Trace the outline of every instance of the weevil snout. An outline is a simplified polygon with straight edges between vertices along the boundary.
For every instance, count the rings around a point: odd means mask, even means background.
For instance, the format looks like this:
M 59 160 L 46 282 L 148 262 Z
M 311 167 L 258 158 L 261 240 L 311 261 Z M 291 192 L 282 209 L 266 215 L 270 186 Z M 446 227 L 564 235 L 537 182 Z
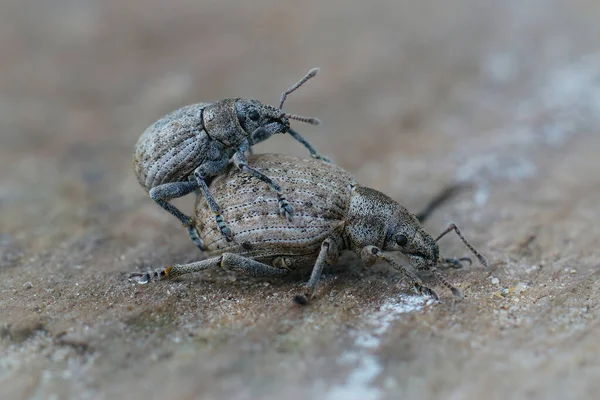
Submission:
M 239 123 L 243 130 L 248 134 L 255 132 L 259 128 L 274 123 L 278 124 L 274 127 L 282 131 L 287 128 L 289 128 L 289 121 L 281 119 L 283 112 L 279 111 L 278 115 L 270 110 L 270 108 L 257 100 L 247 99 L 238 99 L 236 103 L 236 112 Z

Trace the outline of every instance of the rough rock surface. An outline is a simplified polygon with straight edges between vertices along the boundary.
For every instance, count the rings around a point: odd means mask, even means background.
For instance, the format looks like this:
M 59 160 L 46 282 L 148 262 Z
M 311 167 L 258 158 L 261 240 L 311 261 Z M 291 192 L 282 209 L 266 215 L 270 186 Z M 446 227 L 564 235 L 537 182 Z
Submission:
M 596 0 L 572 0 L 274 1 L 121 1 L 5 0 L 0 6 L 0 376 L 0 399 L 89 398 L 318 399 L 575 399 L 594 398 L 600 390 L 600 255 L 600 45 L 600 8 Z M 288 99 L 287 110 L 323 119 L 322 127 L 294 125 L 322 152 L 370 186 L 382 190 L 416 212 L 448 182 L 465 181 L 473 185 L 437 211 L 425 227 L 435 234 L 453 220 L 491 262 L 489 270 L 475 265 L 446 274 L 467 296 L 458 302 L 441 286 L 442 304 L 431 304 L 411 293 L 384 264 L 365 271 L 352 256 L 327 273 L 313 303 L 302 309 L 290 302 L 306 276 L 262 281 L 212 272 L 142 287 L 127 283 L 126 272 L 197 259 L 200 255 L 176 220 L 154 204 L 137 184 L 132 171 L 132 148 L 142 131 L 159 117 L 184 104 L 236 96 L 253 97 L 276 105 L 281 92 L 314 65 L 322 68 L 321 74 Z M 289 137 L 278 136 L 256 150 L 306 156 L 305 150 Z M 459 257 L 467 253 L 457 237 L 443 238 L 443 254 Z M 191 208 L 192 198 L 177 200 L 179 206 Z

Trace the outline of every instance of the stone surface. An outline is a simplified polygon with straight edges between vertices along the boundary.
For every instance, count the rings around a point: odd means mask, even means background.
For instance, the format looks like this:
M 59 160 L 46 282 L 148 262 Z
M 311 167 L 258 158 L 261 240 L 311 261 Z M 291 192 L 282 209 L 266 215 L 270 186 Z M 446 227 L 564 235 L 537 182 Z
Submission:
M 600 221 L 600 123 L 600 8 L 595 0 L 479 1 L 475 0 L 373 1 L 172 1 L 63 1 L 5 0 L 0 6 L 0 365 L 0 398 L 94 398 L 307 399 L 415 399 L 594 398 L 600 389 L 599 266 Z M 361 183 L 382 190 L 416 212 L 447 183 L 464 180 L 472 185 L 435 213 L 425 228 L 436 234 L 453 220 L 490 261 L 489 270 L 475 265 L 446 274 L 466 295 L 460 302 L 439 286 L 443 304 L 431 304 L 411 294 L 384 264 L 365 271 L 352 257 L 327 273 L 313 303 L 302 309 L 290 302 L 306 275 L 265 282 L 214 271 L 148 286 L 134 286 L 125 279 L 127 272 L 197 259 L 200 255 L 174 218 L 155 206 L 132 175 L 132 147 L 145 128 L 165 113 L 185 104 L 236 96 L 253 97 L 277 105 L 280 93 L 311 67 L 321 66 L 321 74 L 288 99 L 286 110 L 323 119 L 322 127 L 295 125 L 320 151 L 357 176 Z M 306 156 L 304 148 L 282 134 L 255 150 Z M 467 254 L 457 237 L 448 236 L 440 243 L 446 256 Z M 191 207 L 191 197 L 176 201 L 182 208 Z

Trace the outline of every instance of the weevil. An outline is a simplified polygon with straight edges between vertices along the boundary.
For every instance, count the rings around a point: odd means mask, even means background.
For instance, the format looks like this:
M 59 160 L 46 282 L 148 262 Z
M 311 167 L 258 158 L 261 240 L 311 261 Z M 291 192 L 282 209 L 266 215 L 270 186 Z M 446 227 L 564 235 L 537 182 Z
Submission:
M 222 207 L 223 213 L 234 229 L 233 241 L 227 243 L 213 226 L 211 210 L 204 201 L 196 201 L 195 220 L 199 241 L 208 258 L 187 264 L 171 266 L 151 272 L 131 274 L 129 278 L 141 283 L 219 267 L 259 277 L 283 275 L 293 270 L 312 267 L 312 272 L 304 294 L 296 296 L 295 301 L 303 305 L 313 296 L 324 266 L 338 261 L 341 251 L 348 250 L 358 254 L 365 266 L 371 266 L 379 259 L 385 261 L 402 274 L 402 278 L 418 292 L 439 299 L 436 291 L 423 285 L 420 278 L 387 253 L 400 251 L 417 271 L 428 270 L 457 297 L 462 297 L 460 291 L 449 283 L 436 269 L 437 265 L 461 266 L 461 262 L 471 259 L 441 258 L 437 241 L 453 230 L 483 266 L 487 266 L 487 261 L 464 237 L 456 225 L 452 224 L 435 239 L 422 228 L 419 219 L 423 220 L 431 210 L 431 206 L 417 217 L 404 207 L 386 195 L 374 189 L 359 185 L 353 176 L 341 168 L 332 164 L 282 155 L 262 154 L 249 157 L 253 166 L 285 183 L 296 211 L 293 222 L 282 221 L 278 216 L 277 201 L 264 183 L 258 182 L 248 184 L 244 176 L 231 167 L 213 179 L 210 186 Z
M 251 151 L 252 146 L 278 133 L 288 133 L 307 148 L 313 158 L 330 161 L 322 156 L 298 133 L 290 127 L 290 119 L 316 125 L 320 122 L 315 118 L 309 118 L 283 112 L 282 108 L 287 96 L 317 74 L 318 69 L 314 68 L 298 82 L 282 94 L 279 108 L 262 103 L 258 100 L 242 98 L 230 98 L 211 103 L 202 103 L 185 106 L 165 115 L 145 130 L 136 144 L 133 163 L 135 175 L 138 181 L 156 203 L 181 221 L 192 237 L 196 237 L 193 220 L 168 201 L 186 195 L 194 191 L 206 200 L 221 235 L 230 242 L 233 234 L 221 212 L 221 208 L 208 187 L 206 181 L 224 169 L 232 159 L 237 168 L 265 183 L 276 192 L 280 215 L 289 220 L 293 214 L 293 208 L 282 192 L 280 185 L 256 169 L 248 165 L 245 153 Z

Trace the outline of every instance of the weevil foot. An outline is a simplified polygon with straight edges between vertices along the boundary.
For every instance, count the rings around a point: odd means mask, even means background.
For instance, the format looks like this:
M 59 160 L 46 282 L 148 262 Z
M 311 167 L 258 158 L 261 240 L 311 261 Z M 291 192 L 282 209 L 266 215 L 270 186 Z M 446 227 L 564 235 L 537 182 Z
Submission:
M 303 294 L 300 294 L 295 296 L 294 295 L 293 302 L 301 306 L 304 306 L 308 304 L 309 302 L 309 298 L 308 296 Z
M 229 228 L 224 220 L 223 216 L 220 214 L 216 214 L 215 217 L 217 225 L 218 228 L 221 234 L 226 240 L 226 241 L 231 242 L 233 239 L 233 235 L 231 229 Z
M 470 257 L 464 257 L 460 258 L 446 258 L 442 259 L 442 263 L 441 263 L 440 267 L 445 268 L 452 268 L 459 269 L 464 267 L 464 262 L 468 262 L 469 266 L 472 265 L 472 261 Z
M 456 287 L 452 287 L 451 290 L 453 294 L 456 298 L 461 299 L 463 298 L 462 292 L 457 288 Z
M 192 241 L 201 251 L 205 250 L 203 243 L 199 236 L 197 229 L 193 226 L 189 226 L 187 227 L 188 235 Z
M 415 286 L 416 291 L 420 294 L 426 295 L 432 297 L 435 301 L 439 301 L 439 297 L 436 291 L 430 288 L 425 286 L 418 283 L 416 283 Z
M 170 267 L 158 269 L 154 271 L 145 272 L 145 273 L 138 272 L 130 273 L 127 279 L 131 282 L 134 282 L 140 284 L 146 284 L 151 281 L 155 281 L 163 279 L 167 277 L 172 267 L 171 265 Z
M 312 153 L 312 157 L 318 160 L 320 160 L 327 163 L 332 163 L 330 159 L 317 153 L 313 154 Z
M 132 273 L 128 275 L 128 281 L 130 282 L 134 282 L 140 284 L 146 284 L 150 281 L 151 277 L 151 273 L 149 272 L 145 272 L 147 273 Z
M 279 206 L 279 210 L 280 214 L 283 218 L 287 219 L 288 222 L 292 222 L 292 216 L 294 211 L 293 207 L 292 207 L 284 196 L 278 193 L 277 195 Z

